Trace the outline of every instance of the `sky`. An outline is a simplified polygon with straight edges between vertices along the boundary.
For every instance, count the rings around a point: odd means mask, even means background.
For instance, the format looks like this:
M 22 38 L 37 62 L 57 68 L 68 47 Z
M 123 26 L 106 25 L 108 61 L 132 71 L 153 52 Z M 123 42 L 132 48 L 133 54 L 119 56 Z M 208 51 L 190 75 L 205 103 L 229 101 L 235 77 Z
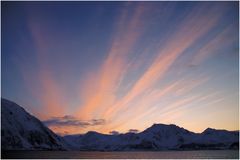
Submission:
M 142 131 L 155 123 L 174 124 L 199 133 L 209 127 L 218 129 L 239 130 L 239 70 L 239 14 L 238 1 L 234 2 L 1 2 L 2 25 L 1 62 L 1 93 L 2 97 L 13 101 L 41 120 L 55 132 L 62 135 L 85 133 L 89 131 L 95 131 L 108 134 L 117 132 L 124 133 L 131 131 Z

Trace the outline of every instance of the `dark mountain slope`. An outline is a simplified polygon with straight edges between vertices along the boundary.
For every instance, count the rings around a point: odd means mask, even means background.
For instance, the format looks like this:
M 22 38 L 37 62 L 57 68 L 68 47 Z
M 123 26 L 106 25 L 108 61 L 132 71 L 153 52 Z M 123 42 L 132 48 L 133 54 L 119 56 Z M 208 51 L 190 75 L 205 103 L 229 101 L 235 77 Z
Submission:
M 63 150 L 67 149 L 66 145 L 64 140 L 42 124 L 38 119 L 26 112 L 23 108 L 16 104 L 10 101 L 5 99 L 1 99 L 1 146 L 3 150 L 47 150 Z

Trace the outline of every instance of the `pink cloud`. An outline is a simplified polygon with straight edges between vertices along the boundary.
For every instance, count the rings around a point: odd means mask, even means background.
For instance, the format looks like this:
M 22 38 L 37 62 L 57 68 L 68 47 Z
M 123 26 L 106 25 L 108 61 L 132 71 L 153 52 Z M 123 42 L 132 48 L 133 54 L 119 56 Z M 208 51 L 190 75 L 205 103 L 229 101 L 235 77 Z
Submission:
M 115 93 L 118 85 L 121 80 L 121 78 L 126 71 L 127 58 L 129 52 L 133 46 L 136 42 L 141 33 L 138 27 L 142 22 L 140 19 L 141 15 L 144 13 L 144 9 L 143 5 L 137 6 L 132 16 L 131 20 L 128 20 L 129 14 L 128 16 L 129 9 L 128 11 L 128 4 L 124 9 L 117 24 L 117 29 L 113 39 L 112 45 L 110 49 L 107 57 L 102 66 L 99 70 L 95 77 L 91 76 L 89 80 L 85 85 L 90 87 L 94 91 L 85 95 L 85 89 L 88 93 L 89 88 L 85 86 L 81 93 L 85 99 L 84 100 L 84 104 L 80 108 L 78 112 L 80 117 L 86 118 L 86 119 L 91 117 L 107 108 L 111 106 L 116 99 Z M 90 82 L 94 82 L 96 83 L 94 87 L 91 87 L 92 83 Z M 93 78 L 94 80 L 90 79 Z

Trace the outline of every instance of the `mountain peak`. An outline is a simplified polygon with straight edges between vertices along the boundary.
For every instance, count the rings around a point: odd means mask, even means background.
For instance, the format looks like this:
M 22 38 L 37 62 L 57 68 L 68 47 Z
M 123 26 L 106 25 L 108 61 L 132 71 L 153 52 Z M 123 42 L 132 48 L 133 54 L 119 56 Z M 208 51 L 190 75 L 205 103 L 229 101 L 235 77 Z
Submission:
M 87 134 L 98 134 L 98 132 L 94 131 L 88 131 Z
M 208 128 L 206 129 L 201 133 L 206 134 L 217 132 L 230 132 L 232 131 L 228 131 L 223 129 L 220 129 Z
M 148 131 L 153 132 L 168 131 L 166 132 L 170 131 L 174 131 L 175 132 L 177 130 L 181 129 L 181 128 L 173 124 L 166 124 L 158 123 L 154 123 L 152 126 L 144 130 L 143 132 L 150 132 Z
M 155 123 L 150 127 L 160 127 L 171 126 L 173 124 L 165 124 L 159 123 Z
M 41 149 L 54 149 L 58 150 L 58 149 L 62 150 L 67 148 L 64 142 L 65 141 L 55 134 L 49 129 L 42 124 L 43 123 L 27 112 L 20 106 L 15 103 L 5 99 L 1 98 L 1 116 L 2 121 L 1 122 L 2 126 L 1 133 L 1 138 L 2 148 L 5 150 L 13 150 L 26 149 L 30 150 Z
M 150 127 L 148 128 L 173 128 L 171 127 L 176 128 L 180 128 L 174 124 L 165 124 L 159 123 L 155 123 Z
M 203 131 L 204 132 L 209 132 L 216 131 L 216 129 L 212 128 L 208 128 Z

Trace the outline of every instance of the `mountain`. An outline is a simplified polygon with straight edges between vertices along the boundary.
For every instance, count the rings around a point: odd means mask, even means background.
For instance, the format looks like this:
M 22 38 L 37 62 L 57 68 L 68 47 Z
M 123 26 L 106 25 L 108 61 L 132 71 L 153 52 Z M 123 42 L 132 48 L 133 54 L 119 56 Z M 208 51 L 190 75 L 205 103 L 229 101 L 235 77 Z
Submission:
M 79 150 L 88 150 L 109 151 L 148 150 L 186 150 L 209 149 L 234 149 L 238 148 L 239 140 L 239 132 L 235 131 L 217 130 L 208 128 L 204 132 L 200 133 L 195 133 L 179 127 L 175 125 L 155 124 L 142 132 L 138 133 L 129 133 L 116 135 L 100 134 L 102 133 L 92 132 L 92 131 L 82 135 L 69 135 L 64 137 L 65 140 L 72 145 L 74 149 Z
M 5 99 L 1 99 L 1 144 L 2 150 L 67 150 L 67 145 L 65 144 L 65 140 L 54 133 L 49 129 L 42 124 L 38 119 L 26 112 L 23 108 L 16 104 L 10 101 Z
M 13 102 L 5 99 L 1 99 L 1 144 L 2 150 L 83 150 L 94 151 L 92 150 L 101 151 L 119 151 L 142 150 L 186 150 L 209 149 L 239 149 L 239 131 L 235 131 L 219 130 L 208 128 L 201 133 L 194 133 L 173 124 L 168 125 L 164 124 L 154 124 L 150 127 L 139 133 L 135 133 L 129 132 L 129 133 L 113 135 L 103 134 L 97 132 L 91 131 L 85 134 L 73 135 L 69 135 L 62 137 L 57 135 L 49 129 L 39 120 L 25 111 L 23 108 Z

